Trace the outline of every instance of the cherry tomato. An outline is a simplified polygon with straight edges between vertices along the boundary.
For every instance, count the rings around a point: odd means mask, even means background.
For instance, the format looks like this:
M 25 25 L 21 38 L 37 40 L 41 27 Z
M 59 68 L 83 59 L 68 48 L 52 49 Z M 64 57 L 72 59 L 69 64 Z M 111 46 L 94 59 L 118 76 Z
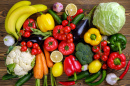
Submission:
M 23 36 L 27 38 L 30 37 L 30 32 L 25 32 L 25 34 Z
M 24 41 L 22 41 L 21 44 L 21 46 L 26 46 L 26 42 Z
M 29 47 L 29 48 L 33 46 L 33 43 L 30 41 L 27 42 L 27 47 Z
M 39 45 L 36 43 L 34 43 L 33 46 L 34 49 L 38 49 Z
M 100 55 L 99 54 L 95 54 L 94 57 L 94 59 L 100 59 Z
M 66 35 L 64 33 L 62 36 L 61 34 L 62 40 L 66 40 Z
M 37 54 L 40 54 L 42 52 L 41 49 L 37 49 Z
M 102 55 L 101 59 L 103 60 L 101 61 L 107 61 L 108 57 L 107 55 Z
M 34 55 L 38 54 L 38 53 L 37 49 L 32 48 L 34 49 L 31 50 L 31 54 Z
M 68 25 L 68 21 L 67 20 L 63 20 L 62 23 L 63 27 L 64 26 Z
M 67 20 L 70 21 L 74 20 L 73 19 L 72 16 L 67 16 Z
M 73 31 L 76 27 L 76 25 L 72 23 L 70 23 L 70 27 Z
M 66 41 L 69 43 L 73 43 L 73 38 L 69 39 Z
M 99 46 L 93 46 L 92 49 L 92 51 L 96 53 L 99 52 L 100 49 Z
M 107 41 L 105 40 L 101 42 L 101 46 L 105 47 L 106 45 L 107 47 Z
M 27 46 L 21 46 L 21 51 L 24 52 L 27 50 Z
M 102 69 L 107 69 L 107 65 L 105 63 L 102 65 Z
M 20 30 L 20 34 L 22 37 L 25 33 L 25 31 L 24 30 Z
M 69 39 L 73 38 L 73 36 L 70 32 L 68 35 L 67 33 L 67 39 Z
M 67 25 L 64 29 L 65 34 L 66 33 L 69 33 L 71 30 L 72 29 L 68 26 Z

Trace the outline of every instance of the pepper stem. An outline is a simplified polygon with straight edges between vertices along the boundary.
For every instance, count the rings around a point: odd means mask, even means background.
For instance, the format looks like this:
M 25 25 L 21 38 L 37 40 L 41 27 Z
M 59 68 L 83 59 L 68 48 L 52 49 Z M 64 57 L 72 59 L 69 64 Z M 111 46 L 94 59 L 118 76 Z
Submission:
M 117 42 L 117 45 L 119 50 L 119 54 L 121 54 L 122 53 L 121 48 L 121 46 L 119 42 Z
M 44 13 L 40 12 L 38 12 L 42 15 Z
M 96 38 L 96 35 L 95 34 L 91 34 L 90 38 L 93 40 L 97 39 Z
M 36 79 L 36 83 L 35 86 L 40 86 L 40 79 Z
M 117 65 L 121 65 L 121 62 L 119 58 L 115 58 L 114 60 L 114 64 Z
M 77 76 L 75 71 L 74 76 L 74 81 L 78 80 L 77 79 Z

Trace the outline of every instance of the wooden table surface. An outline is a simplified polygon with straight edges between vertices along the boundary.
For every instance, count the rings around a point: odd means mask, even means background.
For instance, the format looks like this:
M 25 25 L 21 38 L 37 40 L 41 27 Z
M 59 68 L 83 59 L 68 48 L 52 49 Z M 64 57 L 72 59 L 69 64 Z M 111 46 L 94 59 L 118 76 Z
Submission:
M 54 3 L 58 1 L 59 2 L 60 2 L 64 5 L 64 9 L 67 4 L 72 3 L 76 4 L 78 8 L 81 8 L 86 9 L 87 13 L 88 12 L 93 8 L 93 6 L 97 5 L 102 2 L 117 2 L 122 5 L 123 5 L 126 10 L 126 22 L 122 29 L 121 29 L 120 33 L 124 34 L 127 38 L 127 43 L 126 47 L 127 46 L 125 50 L 123 50 L 123 52 L 125 55 L 127 59 L 127 63 L 130 58 L 130 0 L 29 0 L 33 3 L 31 4 L 44 4 L 48 6 L 48 8 L 51 8 Z M 14 4 L 19 1 L 21 0 L 0 0 L 0 86 L 14 86 L 16 81 L 18 80 L 17 78 L 10 80 L 3 81 L 2 78 L 3 75 L 6 74 L 7 70 L 6 70 L 4 57 L 7 57 L 3 54 L 5 54 L 8 48 L 4 45 L 3 40 L 4 36 L 8 35 L 7 34 L 5 30 L 4 25 L 5 18 L 7 14 L 7 13 L 13 4 Z M 113 86 L 130 86 L 130 68 L 127 74 L 123 79 L 123 80 L 120 81 L 116 84 Z M 59 81 L 67 81 L 67 77 L 64 72 L 64 74 L 63 75 L 57 78 L 56 77 L 57 85 L 60 86 L 62 85 L 58 84 Z M 35 86 L 35 80 L 36 79 L 32 78 L 27 82 L 22 86 Z M 107 70 L 108 74 L 110 72 L 114 72 L 118 77 L 124 70 L 124 68 L 118 71 L 112 70 Z M 85 80 L 79 80 L 75 86 L 87 86 L 84 81 Z M 106 82 L 105 80 L 103 83 L 98 86 L 109 86 Z M 48 82 L 49 86 L 50 86 L 50 76 L 48 75 L 49 79 L 48 77 Z M 34 18 L 38 17 L 37 16 L 37 14 L 33 15 Z M 41 86 L 42 86 L 43 82 L 43 78 L 41 81 Z

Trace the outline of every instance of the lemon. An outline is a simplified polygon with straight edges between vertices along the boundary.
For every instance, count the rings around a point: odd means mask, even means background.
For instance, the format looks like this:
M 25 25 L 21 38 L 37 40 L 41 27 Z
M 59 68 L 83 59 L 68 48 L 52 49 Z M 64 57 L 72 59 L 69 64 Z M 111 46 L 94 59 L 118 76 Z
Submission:
M 67 5 L 65 9 L 66 14 L 70 16 L 72 16 L 76 14 L 77 12 L 77 6 L 75 4 L 71 3 Z
M 63 54 L 59 51 L 53 51 L 50 56 L 51 60 L 56 63 L 59 62 L 61 62 L 63 58 Z

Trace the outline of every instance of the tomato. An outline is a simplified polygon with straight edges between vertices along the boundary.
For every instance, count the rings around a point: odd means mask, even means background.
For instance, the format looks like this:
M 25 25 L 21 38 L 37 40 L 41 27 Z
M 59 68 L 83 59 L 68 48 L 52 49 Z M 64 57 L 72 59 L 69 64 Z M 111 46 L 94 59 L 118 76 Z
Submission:
M 42 52 L 41 49 L 37 49 L 37 54 L 40 54 Z
M 101 42 L 101 46 L 105 47 L 106 45 L 107 47 L 107 41 L 105 40 Z
M 64 29 L 60 29 L 60 34 L 64 34 Z
M 102 55 L 101 59 L 103 60 L 101 61 L 107 61 L 108 57 L 107 55 Z
M 54 38 L 52 37 L 47 37 L 49 38 L 45 39 L 43 48 L 44 47 L 47 51 L 55 51 L 53 50 L 57 49 L 58 45 L 58 41 Z
M 20 34 L 22 37 L 25 33 L 25 31 L 24 30 L 20 30 Z
M 102 69 L 107 69 L 107 65 L 105 63 L 102 65 Z
M 103 48 L 104 54 L 108 56 L 110 52 L 110 47 L 108 46 L 106 46 Z
M 25 32 L 23 36 L 27 38 L 30 37 L 30 32 Z
M 68 43 L 72 43 L 73 42 L 73 38 L 67 40 Z
M 31 50 L 31 54 L 34 55 L 38 54 L 38 53 L 37 49 L 32 48 L 34 49 Z
M 96 60 L 100 59 L 100 55 L 99 54 L 95 54 L 94 57 L 94 59 L 98 59 Z
M 68 26 L 66 26 L 65 28 L 64 26 L 64 31 L 65 33 L 69 33 L 71 30 L 72 29 Z
M 63 20 L 62 23 L 63 27 L 64 26 L 68 25 L 68 21 L 67 20 Z
M 73 31 L 76 27 L 76 25 L 72 23 L 70 23 L 70 27 Z
M 92 49 L 92 51 L 96 53 L 99 52 L 100 49 L 99 46 L 93 46 Z
M 68 41 L 61 41 L 58 47 L 58 50 L 64 55 L 68 55 L 73 53 L 75 48 L 75 46 L 73 42 L 71 43 L 66 42 Z
M 27 50 L 27 46 L 21 46 L 21 51 L 24 52 Z
M 32 28 L 36 29 L 36 27 L 35 20 L 32 19 L 28 19 L 24 22 L 23 27 L 25 30 L 26 31 L 31 32 L 33 31 L 29 28 Z
M 29 47 L 29 48 L 33 46 L 33 43 L 30 41 L 27 42 L 27 47 Z
M 61 37 L 62 40 L 66 40 L 66 34 L 61 35 L 62 39 Z
M 70 32 L 68 35 L 67 33 L 67 39 L 69 39 L 73 38 L 73 36 Z
M 21 46 L 26 46 L 26 42 L 24 41 L 22 41 L 21 44 Z
M 34 43 L 33 46 L 34 49 L 38 49 L 39 45 L 36 43 Z
M 67 20 L 70 21 L 74 20 L 73 19 L 72 16 L 67 16 Z

